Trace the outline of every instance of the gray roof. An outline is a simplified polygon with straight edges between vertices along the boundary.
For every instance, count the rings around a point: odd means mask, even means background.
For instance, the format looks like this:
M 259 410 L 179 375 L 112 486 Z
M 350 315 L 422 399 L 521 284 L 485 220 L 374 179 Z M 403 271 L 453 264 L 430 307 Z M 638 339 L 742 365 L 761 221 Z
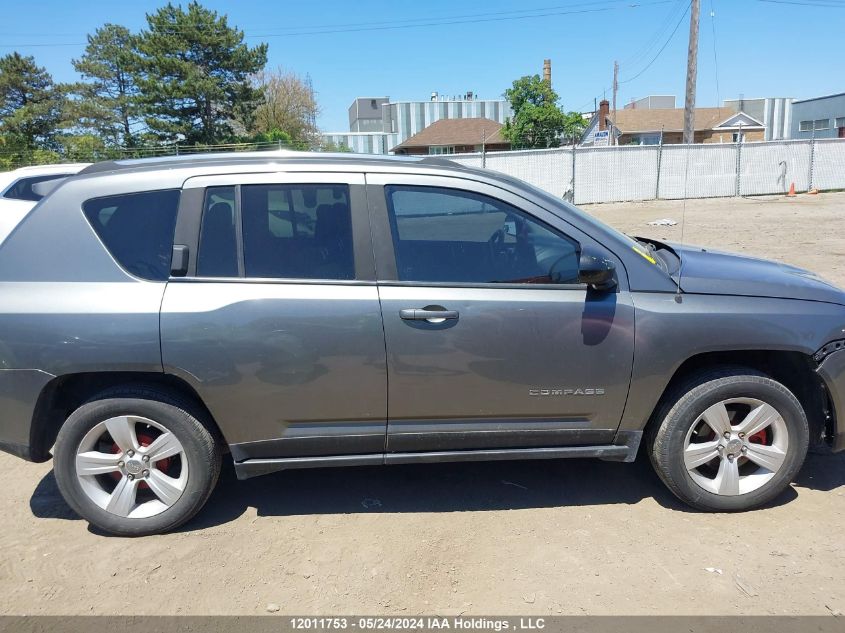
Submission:
M 793 103 L 802 103 L 821 100 L 838 97 L 845 96 L 845 92 L 839 93 L 821 96 L 798 100 L 793 101 Z

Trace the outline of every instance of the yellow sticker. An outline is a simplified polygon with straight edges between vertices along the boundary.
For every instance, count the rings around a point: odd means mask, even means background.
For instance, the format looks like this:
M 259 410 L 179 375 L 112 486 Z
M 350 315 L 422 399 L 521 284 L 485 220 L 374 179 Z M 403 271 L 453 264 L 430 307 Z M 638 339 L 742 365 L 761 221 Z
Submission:
M 657 264 L 656 260 L 647 252 L 637 246 L 632 246 L 632 249 L 652 264 Z

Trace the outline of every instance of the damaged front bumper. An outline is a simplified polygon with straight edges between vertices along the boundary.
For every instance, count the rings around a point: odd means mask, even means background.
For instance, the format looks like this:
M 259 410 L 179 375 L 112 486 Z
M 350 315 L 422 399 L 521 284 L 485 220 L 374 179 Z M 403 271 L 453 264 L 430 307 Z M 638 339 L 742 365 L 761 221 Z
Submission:
M 830 437 L 833 451 L 845 451 L 845 341 L 835 341 L 825 346 L 814 355 L 814 359 L 819 363 L 816 371 L 823 381 L 829 397 L 830 411 L 832 430 Z

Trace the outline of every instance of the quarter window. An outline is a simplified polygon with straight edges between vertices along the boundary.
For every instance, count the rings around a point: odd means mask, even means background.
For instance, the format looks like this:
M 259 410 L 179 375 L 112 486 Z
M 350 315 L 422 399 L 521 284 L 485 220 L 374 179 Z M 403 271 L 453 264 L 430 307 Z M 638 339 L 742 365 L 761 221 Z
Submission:
M 3 193 L 3 198 L 31 201 L 35 202 L 41 200 L 43 196 L 35 192 L 32 188 L 35 184 L 68 177 L 73 174 L 54 174 L 50 175 L 35 176 L 19 179 Z
M 169 277 L 174 231 L 180 194 L 178 190 L 164 190 L 111 196 L 89 200 L 83 204 L 83 211 L 87 219 L 114 259 L 126 270 L 136 276 L 150 280 L 165 280 Z
M 445 188 L 406 186 L 387 186 L 386 191 L 396 256 L 399 281 L 478 283 L 537 284 L 556 284 L 577 283 L 579 251 L 579 244 L 505 202 L 471 192 Z
M 351 279 L 355 278 L 349 190 L 347 185 L 274 185 L 247 185 L 241 187 L 241 211 L 243 236 L 244 272 L 247 277 L 273 278 L 328 279 Z

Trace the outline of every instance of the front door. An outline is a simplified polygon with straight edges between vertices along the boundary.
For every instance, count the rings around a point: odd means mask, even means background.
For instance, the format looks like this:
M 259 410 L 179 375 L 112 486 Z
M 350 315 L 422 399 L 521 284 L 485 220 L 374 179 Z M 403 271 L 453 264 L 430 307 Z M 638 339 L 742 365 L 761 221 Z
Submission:
M 246 459 L 383 453 L 386 427 L 386 376 L 383 330 L 375 281 L 363 174 L 282 174 L 247 174 L 193 178 L 185 184 L 176 242 L 185 241 L 193 254 L 187 276 L 172 278 L 167 286 L 161 310 L 161 345 L 165 371 L 180 376 L 194 387 L 220 426 L 237 463 Z
M 634 318 L 623 267 L 616 259 L 620 285 L 611 292 L 591 291 L 577 281 L 579 254 L 584 247 L 613 260 L 613 255 L 559 218 L 504 189 L 459 178 L 368 174 L 367 178 L 387 351 L 388 387 L 388 452 L 534 447 L 610 443 L 615 435 L 627 396 L 633 358 Z

